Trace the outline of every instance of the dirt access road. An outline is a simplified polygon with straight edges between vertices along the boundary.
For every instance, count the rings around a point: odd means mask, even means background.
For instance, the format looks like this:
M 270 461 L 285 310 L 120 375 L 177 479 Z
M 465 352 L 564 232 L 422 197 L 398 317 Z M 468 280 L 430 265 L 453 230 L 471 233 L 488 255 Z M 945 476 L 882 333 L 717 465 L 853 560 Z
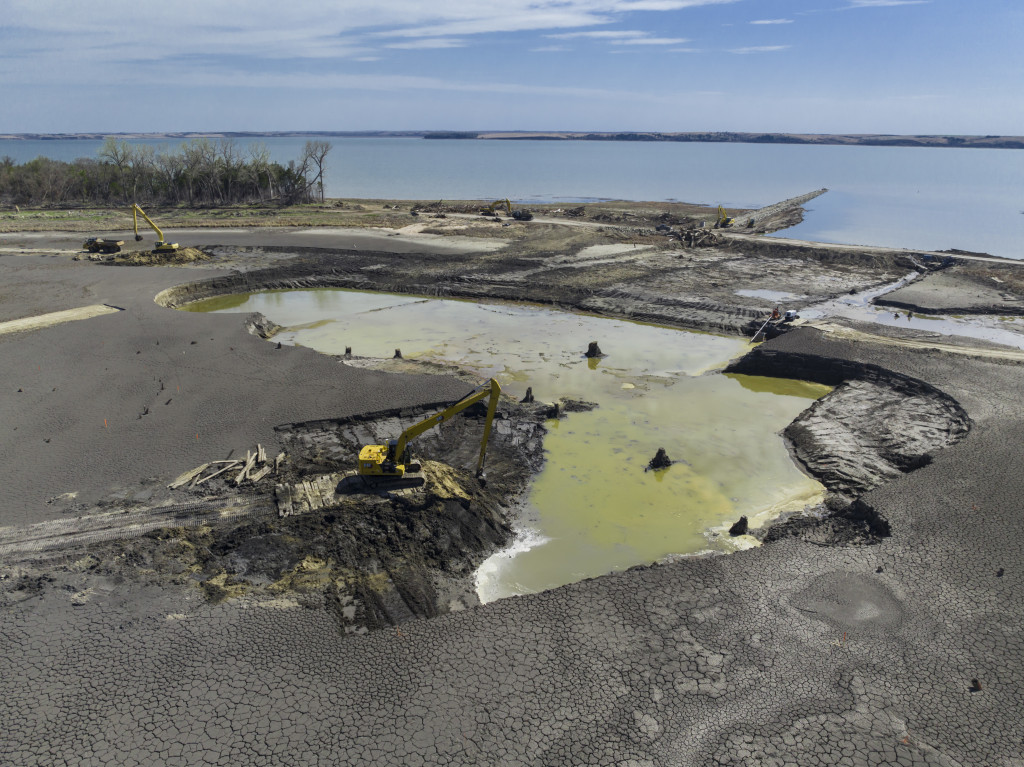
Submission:
M 941 403 L 960 420 L 950 446 L 910 456 L 886 441 L 878 448 L 908 459 L 906 466 L 831 515 L 800 525 L 785 522 L 775 543 L 727 557 L 693 559 L 633 570 L 474 609 L 428 597 L 468 574 L 472 560 L 438 545 L 457 537 L 484 553 L 501 540 L 502 511 L 480 500 L 411 509 L 381 498 L 360 515 L 333 514 L 172 530 L 69 550 L 44 560 L 5 561 L 0 571 L 0 749 L 13 763 L 584 764 L 1019 764 L 1024 746 L 1016 721 L 1021 707 L 1024 604 L 1018 508 L 1024 485 L 1017 448 L 1024 436 L 1024 415 L 1015 404 L 1024 374 L 1020 365 L 845 338 L 803 327 L 759 347 L 744 359 L 748 372 L 867 383 L 887 393 L 887 407 L 842 424 L 852 434 L 889 434 L 881 420 L 906 396 Z M 172 313 L 163 305 L 246 288 L 330 285 L 468 297 L 515 298 L 680 326 L 741 331 L 776 302 L 737 293 L 768 288 L 812 301 L 894 281 L 915 268 L 916 255 L 752 240 L 705 250 L 684 249 L 653 228 L 664 209 L 638 223 L 634 209 L 627 221 L 599 227 L 511 226 L 437 219 L 418 234 L 420 247 L 393 251 L 282 243 L 267 247 L 206 241 L 210 261 L 179 268 L 117 267 L 82 261 L 57 251 L 1 256 L 0 320 L 107 302 L 125 311 L 1 337 L 0 394 L 7 434 L 0 463 L 4 524 L 20 526 L 100 511 L 111 515 L 154 504 L 170 479 L 205 460 L 263 445 L 306 450 L 308 467 L 336 464 L 364 414 L 421 407 L 463 395 L 470 385 L 452 376 L 387 375 L 302 349 L 280 348 L 249 332 L 241 317 Z M 986 281 L 1015 296 L 1014 264 L 957 264 L 922 278 L 954 277 L 943 291 L 975 296 Z M 403 547 L 406 565 L 345 571 L 347 542 L 374 539 Z M 432 252 L 427 237 L 459 234 L 503 242 L 499 250 Z M 851 435 L 843 461 L 873 463 Z M 438 605 L 439 617 L 413 621 L 410 605 Z M 375 616 L 383 630 L 357 635 Z

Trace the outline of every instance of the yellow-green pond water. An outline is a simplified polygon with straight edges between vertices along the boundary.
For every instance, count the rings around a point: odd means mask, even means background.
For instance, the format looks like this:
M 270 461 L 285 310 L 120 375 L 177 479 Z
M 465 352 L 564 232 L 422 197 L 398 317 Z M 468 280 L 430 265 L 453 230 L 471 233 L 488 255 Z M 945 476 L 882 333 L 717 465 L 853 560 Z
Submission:
M 798 470 L 787 451 L 779 432 L 828 387 L 797 381 L 714 373 L 749 347 L 746 340 L 561 312 L 534 306 L 469 302 L 323 289 L 269 292 L 216 298 L 188 306 L 191 311 L 260 312 L 287 329 L 274 339 L 340 355 L 350 345 L 355 356 L 390 358 L 399 347 L 406 359 L 449 362 L 485 377 L 496 377 L 507 394 L 519 398 L 530 385 L 539 401 L 552 401 L 566 397 L 597 402 L 598 409 L 547 422 L 546 465 L 534 481 L 520 519 L 515 544 L 487 560 L 477 573 L 478 593 L 483 601 L 540 590 L 675 555 L 734 550 L 755 544 L 751 537 L 731 538 L 725 531 L 742 514 L 756 527 L 784 511 L 801 508 L 820 499 L 822 487 Z M 659 446 L 677 463 L 662 471 L 644 472 Z M 589 341 L 597 341 L 606 357 L 594 361 L 583 357 Z

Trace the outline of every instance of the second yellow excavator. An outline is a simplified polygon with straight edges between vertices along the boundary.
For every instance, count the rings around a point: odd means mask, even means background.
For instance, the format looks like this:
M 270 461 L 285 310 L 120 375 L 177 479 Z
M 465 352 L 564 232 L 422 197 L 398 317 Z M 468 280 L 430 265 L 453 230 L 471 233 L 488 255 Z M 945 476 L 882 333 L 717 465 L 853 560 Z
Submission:
M 410 441 L 431 428 L 445 422 L 472 405 L 489 397 L 487 413 L 477 467 L 477 477 L 482 477 L 486 450 L 501 390 L 497 381 L 493 378 L 460 401 L 406 429 L 396 439 L 390 439 L 384 445 L 365 445 L 359 452 L 358 474 L 366 480 L 383 479 L 401 479 L 408 473 L 414 473 L 420 471 L 420 466 L 412 462 L 408 447 Z
M 153 252 L 158 253 L 176 252 L 179 247 L 177 243 L 171 243 L 164 241 L 164 236 L 162 231 L 148 216 L 138 204 L 133 204 L 132 208 L 135 236 L 135 241 L 140 241 L 144 238 L 139 234 L 138 227 L 138 217 L 141 215 L 146 222 L 153 228 L 157 235 L 158 239 L 154 247 Z
M 497 209 L 504 207 L 508 216 L 512 216 L 513 213 L 511 203 L 508 198 L 496 200 L 482 209 L 480 214 L 487 216 L 497 215 Z

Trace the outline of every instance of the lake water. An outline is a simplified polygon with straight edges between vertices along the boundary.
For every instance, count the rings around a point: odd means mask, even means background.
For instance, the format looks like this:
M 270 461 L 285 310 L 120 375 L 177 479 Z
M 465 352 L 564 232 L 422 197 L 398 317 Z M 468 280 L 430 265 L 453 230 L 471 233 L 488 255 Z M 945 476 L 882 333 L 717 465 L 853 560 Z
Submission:
M 340 355 L 350 345 L 356 355 L 388 358 L 398 346 L 406 359 L 453 363 L 482 377 L 497 377 L 506 394 L 520 399 L 529 385 L 542 402 L 568 397 L 599 403 L 598 409 L 547 422 L 546 463 L 530 490 L 516 544 L 488 560 L 478 572 L 478 592 L 483 601 L 541 590 L 676 554 L 731 550 L 752 544 L 750 537 L 730 538 L 725 531 L 742 514 L 756 526 L 785 510 L 800 509 L 821 499 L 822 486 L 796 469 L 779 432 L 828 388 L 791 380 L 708 374 L 750 347 L 745 339 L 701 334 L 527 306 L 443 300 L 337 290 L 269 292 L 222 297 L 187 306 L 189 310 L 242 312 L 259 311 L 287 328 L 274 339 Z M 677 462 L 664 471 L 645 472 L 644 468 L 660 446 Z M 607 358 L 588 360 L 582 356 L 588 342 L 597 338 Z
M 428 140 L 416 138 L 327 138 L 335 146 L 327 162 L 326 191 L 329 196 L 429 200 L 510 198 L 518 202 L 572 202 L 603 199 L 679 201 L 736 207 L 758 207 L 827 186 L 831 192 L 810 202 L 806 222 L 781 234 L 820 241 L 926 249 L 956 248 L 1024 259 L 1024 150 L 642 142 Z M 39 155 L 65 160 L 94 155 L 103 142 L 90 140 L 0 141 L 0 153 L 23 163 Z M 276 161 L 297 159 L 306 138 L 260 138 Z M 138 143 L 175 147 L 182 141 L 145 140 Z M 252 142 L 244 138 L 237 142 L 243 149 Z

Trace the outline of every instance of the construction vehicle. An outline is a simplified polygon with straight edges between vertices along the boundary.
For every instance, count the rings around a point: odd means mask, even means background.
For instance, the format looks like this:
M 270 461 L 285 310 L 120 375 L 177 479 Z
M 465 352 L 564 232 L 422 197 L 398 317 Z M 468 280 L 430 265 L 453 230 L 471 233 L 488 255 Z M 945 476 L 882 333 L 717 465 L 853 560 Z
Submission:
M 496 211 L 501 207 L 505 207 L 508 217 L 513 215 L 510 199 L 506 198 L 504 199 L 500 199 L 493 202 L 482 210 L 481 211 L 481 215 L 489 216 L 496 215 Z
M 112 240 L 95 237 L 89 237 L 83 244 L 82 249 L 92 253 L 114 254 L 121 251 L 121 247 L 125 244 L 123 240 Z
M 533 214 L 529 210 L 523 209 L 513 209 L 510 201 L 507 197 L 493 202 L 481 210 L 481 215 L 497 217 L 497 212 L 500 208 L 504 208 L 507 216 L 519 221 L 529 221 L 533 219 Z
M 720 204 L 718 207 L 718 219 L 715 225 L 715 228 L 726 228 L 732 225 L 734 218 L 728 216 L 724 208 Z
M 445 422 L 472 405 L 489 397 L 487 413 L 477 467 L 476 477 L 482 477 L 486 450 L 501 390 L 497 381 L 493 378 L 460 401 L 406 429 L 396 439 L 390 439 L 384 445 L 365 445 L 359 453 L 358 475 L 371 484 L 381 480 L 400 480 L 408 474 L 421 471 L 420 465 L 412 462 L 408 445 L 411 440 L 432 428 Z
M 154 246 L 153 253 L 164 253 L 177 251 L 179 247 L 177 243 L 171 243 L 164 241 L 164 236 L 162 231 L 148 216 L 139 205 L 133 204 L 132 208 L 135 237 L 135 241 L 141 241 L 145 238 L 139 234 L 138 227 L 138 218 L 140 214 L 155 232 L 158 238 Z

